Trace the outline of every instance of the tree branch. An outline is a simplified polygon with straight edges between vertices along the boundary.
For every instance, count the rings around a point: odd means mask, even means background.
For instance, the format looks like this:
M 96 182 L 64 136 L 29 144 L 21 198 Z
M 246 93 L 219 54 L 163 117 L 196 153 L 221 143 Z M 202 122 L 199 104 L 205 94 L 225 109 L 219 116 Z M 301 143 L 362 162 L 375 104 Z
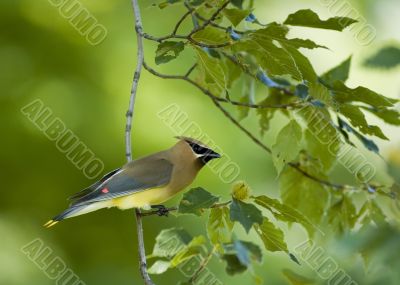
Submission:
M 197 46 L 207 48 L 220 48 L 228 46 L 232 44 L 232 42 L 227 42 L 219 44 L 206 44 L 193 39 L 193 34 L 204 29 L 209 25 L 211 25 L 216 18 L 221 12 L 230 2 L 230 0 L 224 3 L 209 19 L 204 21 L 202 25 L 194 29 L 187 35 L 178 35 L 176 34 L 180 26 L 186 18 L 188 16 L 192 14 L 193 10 L 187 5 L 188 11 L 180 18 L 171 34 L 163 37 L 157 37 L 144 33 L 142 35 L 145 39 L 154 41 L 159 42 L 170 39 L 184 39 L 188 41 Z
M 172 35 L 176 35 L 177 32 L 180 26 L 189 15 L 191 15 L 192 11 L 188 10 L 181 18 L 177 23 L 172 33 Z
M 160 43 L 166 40 L 171 39 L 179 39 L 186 40 L 197 46 L 202 47 L 214 49 L 212 48 L 219 48 L 228 46 L 232 44 L 231 42 L 227 42 L 219 44 L 206 44 L 198 41 L 194 39 L 191 36 L 187 35 L 182 35 L 172 34 L 162 37 L 156 37 L 152 35 L 145 33 L 141 34 L 145 39 L 158 42 Z
M 208 20 L 195 11 L 195 9 L 190 6 L 187 2 L 186 0 L 184 3 L 184 4 L 186 8 L 187 8 L 189 12 L 193 14 L 194 16 L 195 17 L 202 21 L 206 21 Z M 227 31 L 228 27 L 225 27 L 215 23 L 216 22 L 211 21 L 210 23 L 209 21 L 209 25 L 219 29 L 222 30 Z M 246 32 L 234 29 L 233 30 L 234 32 L 240 34 L 246 34 L 244 33 Z
M 204 29 L 213 22 L 224 9 L 229 5 L 231 1 L 229 0 L 225 2 L 214 12 L 212 16 L 201 25 L 198 27 L 194 29 L 189 33 L 189 37 L 190 37 L 195 33 Z
M 144 58 L 144 54 L 142 32 L 142 25 L 140 9 L 138 4 L 138 0 L 132 0 L 132 4 L 135 18 L 135 27 L 137 42 L 137 60 L 136 69 L 134 74 L 128 109 L 126 116 L 127 119 L 125 132 L 126 156 L 128 162 L 132 161 L 132 154 L 131 135 L 132 123 L 134 108 L 138 85 L 142 69 Z M 145 249 L 144 245 L 143 230 L 142 219 L 140 209 L 135 209 L 136 222 L 137 226 L 138 249 L 139 257 L 139 262 L 141 275 L 146 285 L 154 285 L 147 271 L 147 267 Z
M 213 100 L 220 102 L 227 103 L 237 106 L 252 108 L 257 109 L 266 109 L 270 108 L 277 109 L 298 108 L 303 106 L 302 102 L 297 102 L 285 104 L 270 105 L 262 104 L 255 104 L 247 103 L 236 101 L 221 97 L 219 97 L 213 94 L 208 90 L 197 84 L 196 82 L 189 78 L 189 76 L 197 65 L 192 66 L 185 75 L 171 75 L 163 74 L 155 70 L 151 67 L 144 61 L 143 67 L 152 74 L 158 77 L 165 79 L 177 79 L 184 80 L 192 84 L 195 84 L 197 88 L 199 88 L 202 92 Z
M 225 206 L 230 204 L 233 201 L 226 201 L 228 202 L 218 203 L 213 205 L 209 208 L 217 208 Z M 159 211 L 157 210 L 153 211 L 145 212 L 141 213 L 141 216 L 148 216 L 159 215 Z M 169 212 L 177 211 L 178 209 L 178 207 L 169 207 L 171 208 L 167 208 L 165 209 Z

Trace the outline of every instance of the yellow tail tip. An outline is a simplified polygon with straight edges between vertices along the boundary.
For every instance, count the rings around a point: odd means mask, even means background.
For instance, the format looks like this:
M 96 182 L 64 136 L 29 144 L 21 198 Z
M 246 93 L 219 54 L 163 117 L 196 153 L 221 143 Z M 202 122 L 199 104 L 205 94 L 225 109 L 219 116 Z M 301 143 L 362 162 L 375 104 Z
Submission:
M 53 226 L 59 222 L 57 221 L 51 220 L 49 221 L 43 225 L 44 227 L 49 228 Z

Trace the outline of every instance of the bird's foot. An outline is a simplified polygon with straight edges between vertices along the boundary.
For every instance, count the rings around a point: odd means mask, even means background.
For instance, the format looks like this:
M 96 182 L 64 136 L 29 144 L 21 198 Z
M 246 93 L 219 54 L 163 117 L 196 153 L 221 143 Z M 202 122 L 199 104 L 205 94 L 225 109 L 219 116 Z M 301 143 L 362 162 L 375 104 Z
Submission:
M 164 216 L 168 217 L 169 211 L 169 209 L 163 205 L 152 205 L 151 207 L 155 209 L 157 209 L 157 215 L 160 216 Z

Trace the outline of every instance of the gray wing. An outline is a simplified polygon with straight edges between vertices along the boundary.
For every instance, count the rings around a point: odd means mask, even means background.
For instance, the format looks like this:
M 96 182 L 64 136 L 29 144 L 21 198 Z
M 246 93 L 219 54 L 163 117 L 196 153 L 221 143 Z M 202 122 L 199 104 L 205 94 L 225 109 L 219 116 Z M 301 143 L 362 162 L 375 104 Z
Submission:
M 108 200 L 132 194 L 132 193 L 144 191 L 151 188 L 158 187 L 168 184 L 171 179 L 173 164 L 169 161 L 163 158 L 153 157 L 148 157 L 131 162 L 116 172 L 112 176 L 100 183 L 94 184 L 97 187 L 83 196 L 80 196 L 72 202 L 72 205 L 76 205 L 87 204 L 95 202 Z
M 119 171 L 121 170 L 121 167 L 110 172 L 105 175 L 99 180 L 90 186 L 71 196 L 67 199 L 72 201 L 74 201 L 73 202 L 89 194 L 95 190 L 102 184 L 105 182 Z

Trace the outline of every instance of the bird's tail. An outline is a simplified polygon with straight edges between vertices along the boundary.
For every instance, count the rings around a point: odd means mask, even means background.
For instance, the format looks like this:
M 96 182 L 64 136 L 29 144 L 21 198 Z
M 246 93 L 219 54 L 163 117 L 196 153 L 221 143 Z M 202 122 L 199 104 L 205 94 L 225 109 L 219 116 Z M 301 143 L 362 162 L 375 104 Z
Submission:
M 76 216 L 93 211 L 98 209 L 88 209 L 91 208 L 91 204 L 84 204 L 82 205 L 78 205 L 72 206 L 60 214 L 56 216 L 43 225 L 44 227 L 49 228 L 53 226 L 59 222 L 65 219 Z
M 63 212 L 47 222 L 48 223 L 44 224 L 44 227 L 49 228 L 53 226 L 58 223 L 58 222 L 63 220 L 72 216 L 84 208 L 87 205 L 84 205 L 80 206 L 73 206 L 67 209 Z

